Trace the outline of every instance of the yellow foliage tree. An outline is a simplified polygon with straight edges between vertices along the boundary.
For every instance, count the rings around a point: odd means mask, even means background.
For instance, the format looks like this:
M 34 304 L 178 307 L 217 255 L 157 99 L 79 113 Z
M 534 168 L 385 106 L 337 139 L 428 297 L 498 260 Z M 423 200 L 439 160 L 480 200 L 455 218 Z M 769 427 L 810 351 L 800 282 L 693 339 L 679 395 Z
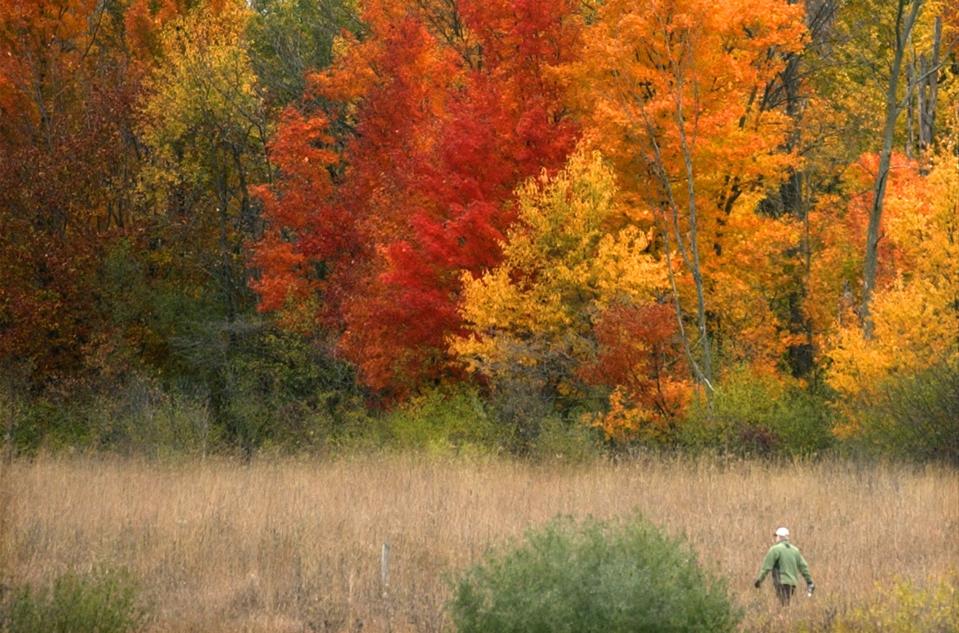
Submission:
M 165 249 L 155 256 L 165 258 L 160 264 L 181 269 L 185 283 L 205 282 L 213 274 L 225 319 L 232 322 L 253 300 L 248 290 L 244 243 L 257 232 L 257 209 L 250 196 L 250 185 L 268 179 L 270 169 L 266 157 L 266 142 L 270 132 L 270 121 L 248 52 L 245 33 L 253 13 L 244 0 L 207 0 L 165 26 L 160 37 L 161 59 L 146 80 L 144 94 L 140 102 L 139 131 L 147 155 L 140 176 L 142 194 L 159 213 L 154 214 L 160 230 L 173 235 L 179 255 Z
M 904 178 L 904 191 L 896 189 L 896 180 L 891 181 L 884 227 L 885 254 L 880 254 L 888 271 L 874 294 L 871 313 L 875 329 L 872 338 L 864 337 L 858 319 L 849 317 L 833 334 L 827 355 L 832 362 L 828 377 L 830 384 L 851 402 L 858 396 L 867 395 L 891 377 L 911 375 L 940 363 L 951 363 L 959 360 L 959 199 L 959 169 L 954 155 L 945 152 L 934 161 L 932 171 L 924 178 L 914 171 L 911 178 Z M 847 423 L 836 430 L 840 436 L 855 434 L 860 422 L 851 410 L 847 412 Z
M 636 227 L 629 210 L 621 201 L 612 171 L 598 152 L 576 152 L 560 173 L 531 180 L 518 190 L 518 221 L 503 246 L 504 262 L 480 277 L 465 276 L 462 313 L 469 332 L 450 341 L 451 350 L 474 371 L 495 379 L 497 373 L 515 368 L 538 369 L 553 374 L 544 380 L 565 396 L 576 392 L 582 369 L 596 360 L 597 344 L 593 329 L 605 314 L 620 308 L 657 305 L 668 289 L 666 267 L 648 252 L 652 235 Z M 615 401 L 620 418 L 634 420 L 636 416 L 622 416 L 624 397 L 620 388 Z M 608 428 L 607 433 L 615 436 L 621 429 Z

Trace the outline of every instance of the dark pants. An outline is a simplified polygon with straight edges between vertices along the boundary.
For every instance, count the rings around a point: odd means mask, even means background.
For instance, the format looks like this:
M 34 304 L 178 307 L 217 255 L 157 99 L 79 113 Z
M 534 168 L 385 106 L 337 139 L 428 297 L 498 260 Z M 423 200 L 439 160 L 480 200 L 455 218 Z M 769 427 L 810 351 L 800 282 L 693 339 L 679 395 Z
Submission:
M 774 588 L 777 596 L 782 606 L 788 606 L 796 588 L 795 585 L 782 584 L 774 583 Z

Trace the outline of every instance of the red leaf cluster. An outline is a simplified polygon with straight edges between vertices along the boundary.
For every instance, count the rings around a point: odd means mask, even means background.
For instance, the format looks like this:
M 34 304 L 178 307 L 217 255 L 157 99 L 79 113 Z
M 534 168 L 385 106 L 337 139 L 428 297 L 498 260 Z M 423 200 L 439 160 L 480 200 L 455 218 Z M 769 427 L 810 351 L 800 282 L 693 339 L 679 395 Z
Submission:
M 596 361 L 583 369 L 582 374 L 587 381 L 597 384 L 620 385 L 630 399 L 632 406 L 653 413 L 655 417 L 665 420 L 671 419 L 681 410 L 687 395 L 684 380 L 688 370 L 677 359 L 682 358 L 678 341 L 675 312 L 671 306 L 657 303 L 640 306 L 614 306 L 604 312 L 594 327 L 596 337 L 599 347 Z
M 370 30 L 362 40 L 348 39 L 346 50 L 330 70 L 312 77 L 308 98 L 298 113 L 285 116 L 271 155 L 283 174 L 278 184 L 263 192 L 271 234 L 257 247 L 262 309 L 273 309 L 317 290 L 323 298 L 322 318 L 343 328 L 339 349 L 359 367 L 364 383 L 387 394 L 399 395 L 447 371 L 446 339 L 462 327 L 458 311 L 461 273 L 477 273 L 500 262 L 500 243 L 515 215 L 508 204 L 515 186 L 540 170 L 560 167 L 575 143 L 578 130 L 564 110 L 559 87 L 548 78 L 548 67 L 566 62 L 574 52 L 581 28 L 569 0 L 465 0 L 455 3 L 415 3 L 367 2 L 363 17 Z M 327 118 L 318 102 L 335 115 L 334 124 L 350 125 L 354 132 L 339 152 L 340 164 L 328 152 L 331 140 L 321 133 Z M 303 275 L 304 268 L 321 263 L 325 275 Z M 307 144 L 321 155 L 304 163 Z M 338 179 L 331 191 L 331 173 Z

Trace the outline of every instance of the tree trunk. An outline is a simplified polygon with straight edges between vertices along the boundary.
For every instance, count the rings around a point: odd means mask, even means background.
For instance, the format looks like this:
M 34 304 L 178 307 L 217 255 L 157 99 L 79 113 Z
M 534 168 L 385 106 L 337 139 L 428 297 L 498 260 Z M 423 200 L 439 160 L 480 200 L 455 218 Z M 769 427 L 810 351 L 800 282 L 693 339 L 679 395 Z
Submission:
M 698 243 L 697 212 L 695 193 L 695 177 L 689 148 L 685 131 L 685 121 L 682 104 L 681 93 L 677 101 L 677 122 L 679 126 L 680 142 L 685 165 L 688 195 L 689 230 L 691 270 L 695 285 L 697 300 L 697 322 L 703 350 L 702 358 L 703 362 L 702 372 L 704 381 L 707 385 L 711 385 L 713 381 L 713 371 L 710 339 L 707 327 L 707 320 L 704 295 L 704 285 L 701 270 Z M 682 91 L 682 84 L 678 87 Z
M 933 45 L 931 53 L 931 59 L 927 65 L 925 55 L 922 56 L 920 83 L 918 89 L 920 97 L 919 116 L 919 146 L 921 153 L 931 147 L 934 141 L 935 124 L 935 115 L 937 103 L 938 81 L 938 73 L 941 62 L 940 56 L 941 50 L 942 22 L 941 16 L 937 16 L 935 21 Z
M 860 313 L 865 338 L 872 339 L 874 327 L 870 312 L 870 304 L 876 280 L 879 233 L 883 209 L 884 197 L 887 186 L 896 121 L 902 108 L 898 96 L 899 83 L 906 46 L 924 0 L 898 0 L 894 54 L 887 86 L 885 105 L 885 117 L 879 163 L 874 189 L 873 203 L 870 211 L 863 271 L 863 291 Z M 903 14 L 907 5 L 911 5 L 909 13 L 903 22 Z

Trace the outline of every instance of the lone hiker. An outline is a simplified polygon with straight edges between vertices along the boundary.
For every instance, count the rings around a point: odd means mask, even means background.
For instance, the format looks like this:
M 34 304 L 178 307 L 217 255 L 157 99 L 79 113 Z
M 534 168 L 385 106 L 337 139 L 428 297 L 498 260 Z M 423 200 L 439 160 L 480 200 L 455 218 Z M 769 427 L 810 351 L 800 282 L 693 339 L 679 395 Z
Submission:
M 754 583 L 755 588 L 759 588 L 763 580 L 768 573 L 772 571 L 773 585 L 782 606 L 788 605 L 798 583 L 800 572 L 805 580 L 807 587 L 808 595 L 812 595 L 815 588 L 808 566 L 799 549 L 789 542 L 789 529 L 780 526 L 775 532 L 775 543 L 768 551 L 763 561 L 759 574 Z

